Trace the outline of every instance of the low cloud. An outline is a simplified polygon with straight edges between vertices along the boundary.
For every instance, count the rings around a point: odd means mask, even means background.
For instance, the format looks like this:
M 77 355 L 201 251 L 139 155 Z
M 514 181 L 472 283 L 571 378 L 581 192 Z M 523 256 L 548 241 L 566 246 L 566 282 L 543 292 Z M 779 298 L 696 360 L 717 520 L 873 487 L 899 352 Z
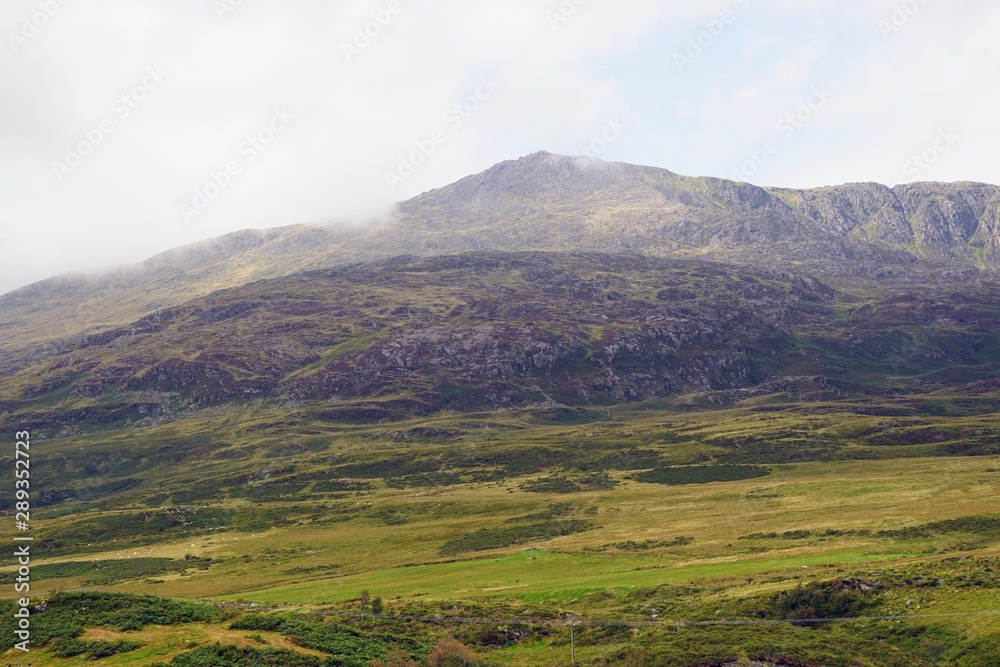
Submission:
M 28 43 L 0 51 L 0 233 L 0 292 L 60 272 L 137 261 L 167 248 L 240 229 L 319 221 L 358 221 L 383 216 L 393 203 L 536 149 L 574 154 L 601 137 L 610 119 L 628 127 L 600 157 L 659 165 L 679 172 L 727 177 L 744 154 L 772 132 L 776 115 L 796 106 L 811 85 L 829 84 L 837 98 L 756 177 L 770 180 L 850 181 L 850 174 L 901 178 L 899 167 L 943 126 L 960 124 L 969 140 L 958 145 L 926 176 L 945 179 L 956 173 L 984 179 L 990 173 L 973 153 L 986 147 L 975 135 L 988 124 L 993 93 L 983 78 L 983 63 L 996 64 L 997 9 L 968 0 L 976 18 L 945 20 L 931 3 L 885 39 L 877 21 L 893 9 L 856 1 L 728 0 L 700 3 L 641 0 L 503 0 L 416 2 L 404 0 L 295 1 L 272 3 L 201 0 L 175 4 L 139 0 L 68 1 Z M 52 168 L 73 144 L 107 117 L 109 106 L 155 65 L 171 76 L 60 183 Z M 204 210 L 186 220 L 179 214 L 269 121 L 275 109 L 291 109 L 296 121 L 257 158 L 245 164 Z M 485 76 L 502 84 L 394 189 L 385 178 L 442 124 L 443 112 L 475 94 Z M 739 16 L 681 76 L 670 57 L 698 27 L 739 5 Z M 38 0 L 9 0 L 0 10 L 0 27 L 7 36 L 38 10 Z M 824 32 L 827 19 L 863 32 L 849 45 Z M 983 89 L 978 110 L 953 108 L 977 86 Z M 872 144 L 861 154 L 844 150 L 844 134 Z M 756 69 L 741 72 L 741 52 L 755 59 Z M 644 51 L 660 42 L 662 63 Z

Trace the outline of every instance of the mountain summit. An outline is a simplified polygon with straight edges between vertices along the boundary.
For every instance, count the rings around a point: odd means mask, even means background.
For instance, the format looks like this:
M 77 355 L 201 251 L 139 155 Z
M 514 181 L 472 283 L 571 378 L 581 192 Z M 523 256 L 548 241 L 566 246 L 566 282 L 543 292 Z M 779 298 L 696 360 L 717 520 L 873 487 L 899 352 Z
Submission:
M 808 190 L 766 188 L 714 178 L 684 177 L 663 169 L 537 153 L 515 161 L 505 162 L 442 189 L 433 191 L 398 205 L 389 247 L 424 253 L 475 250 L 559 250 L 631 252 L 657 256 L 708 256 L 746 264 L 748 258 L 794 264 L 825 275 L 883 276 L 920 263 L 950 268 L 995 266 L 1000 253 L 1000 203 L 997 186 L 973 183 L 924 183 L 895 187 L 863 183 Z

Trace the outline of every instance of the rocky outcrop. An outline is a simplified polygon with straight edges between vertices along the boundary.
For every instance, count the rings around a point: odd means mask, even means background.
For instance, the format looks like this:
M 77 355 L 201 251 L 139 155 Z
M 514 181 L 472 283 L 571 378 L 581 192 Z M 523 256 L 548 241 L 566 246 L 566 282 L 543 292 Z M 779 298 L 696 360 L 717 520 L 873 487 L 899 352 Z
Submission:
M 1000 190 L 995 186 L 972 183 L 919 183 L 891 188 L 871 183 L 848 185 L 804 191 L 778 190 L 772 191 L 797 213 L 817 223 L 824 229 L 838 236 L 910 249 L 917 256 L 936 256 L 957 261 L 973 261 L 976 257 L 997 260 L 1000 241 L 996 228 Z

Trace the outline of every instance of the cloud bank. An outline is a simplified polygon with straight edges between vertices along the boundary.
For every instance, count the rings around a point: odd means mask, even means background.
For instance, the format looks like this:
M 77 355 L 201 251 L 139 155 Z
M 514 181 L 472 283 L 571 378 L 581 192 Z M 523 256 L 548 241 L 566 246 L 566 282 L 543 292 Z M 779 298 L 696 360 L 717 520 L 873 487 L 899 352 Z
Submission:
M 383 214 L 393 203 L 510 158 L 541 150 L 650 164 L 689 174 L 736 177 L 762 184 L 809 186 L 856 180 L 1000 180 L 993 115 L 997 93 L 991 81 L 1000 64 L 1000 8 L 986 1 L 835 2 L 824 0 L 724 0 L 702 3 L 643 0 L 373 0 L 261 2 L 257 0 L 195 0 L 183 3 L 143 0 L 7 0 L 0 12 L 5 41 L 0 57 L 0 292 L 64 271 L 93 269 L 140 259 L 170 247 L 244 228 L 333 220 L 363 222 Z M 824 85 L 831 95 L 816 108 L 809 104 L 812 91 Z M 955 138 L 942 152 L 941 132 Z

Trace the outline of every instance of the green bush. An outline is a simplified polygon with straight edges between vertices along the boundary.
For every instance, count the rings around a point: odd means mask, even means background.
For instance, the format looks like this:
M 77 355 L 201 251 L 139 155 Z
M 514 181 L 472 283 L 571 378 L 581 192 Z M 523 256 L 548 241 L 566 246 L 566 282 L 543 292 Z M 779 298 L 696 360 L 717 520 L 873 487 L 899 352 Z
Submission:
M 522 490 L 533 493 L 549 493 L 566 494 L 579 492 L 583 490 L 581 486 L 568 478 L 555 476 L 550 476 L 527 482 L 519 486 Z
M 657 469 L 637 474 L 634 479 L 641 482 L 674 485 L 685 485 L 735 481 L 764 477 L 770 475 L 771 471 L 767 468 L 756 466 L 726 465 L 714 465 L 712 466 L 692 466 Z
M 539 512 L 512 518 L 505 520 L 505 523 L 509 524 L 513 523 L 532 522 L 551 520 L 563 517 L 572 513 L 575 506 L 571 503 L 557 503 Z
M 104 641 L 87 642 L 69 638 L 58 638 L 51 644 L 51 650 L 54 655 L 61 658 L 68 658 L 85 655 L 93 661 L 136 650 L 142 647 L 142 643 L 125 640 L 119 640 L 114 642 Z
M 520 526 L 514 526 L 495 529 L 483 528 L 446 542 L 441 549 L 442 555 L 454 555 L 467 552 L 482 551 L 512 546 L 534 541 L 546 540 L 558 537 L 591 530 L 592 526 L 587 522 L 579 520 L 566 520 L 562 521 L 551 521 Z
M 954 533 L 969 533 L 981 536 L 1000 536 L 1000 516 L 992 516 L 975 515 L 934 522 L 922 525 L 893 530 L 884 530 L 876 533 L 876 537 L 902 539 L 917 539 L 930 537 L 936 535 Z
M 85 583 L 89 585 L 107 585 L 130 580 L 140 579 L 173 572 L 181 572 L 194 568 L 205 570 L 211 566 L 211 559 L 190 558 L 183 560 L 164 558 L 135 558 L 103 561 L 72 561 L 59 563 L 38 565 L 32 568 L 35 578 L 46 580 L 75 577 L 86 577 Z M 13 573 L 7 573 L 0 577 L 0 584 L 13 583 Z
M 442 472 L 429 472 L 404 477 L 387 479 L 385 484 L 390 488 L 402 489 L 411 488 L 433 488 L 445 486 L 457 485 L 463 483 L 463 479 L 459 474 Z
M 329 480 L 323 480 L 316 482 L 312 488 L 312 492 L 317 493 L 327 493 L 352 492 L 369 490 L 373 488 L 371 484 L 350 480 L 343 480 L 331 479 Z
M 279 632 L 300 646 L 332 655 L 331 663 L 345 667 L 366 667 L 371 660 L 382 658 L 393 648 L 402 649 L 409 654 L 422 655 L 426 652 L 421 644 L 411 639 L 385 634 L 367 633 L 341 625 L 308 618 L 283 618 L 275 615 L 257 614 L 246 614 L 232 623 L 229 629 L 238 630 Z
M 425 650 L 422 645 L 412 639 L 385 634 L 366 633 L 339 624 L 303 619 L 289 619 L 281 627 L 281 633 L 302 647 L 330 654 L 336 662 L 332 663 L 346 667 L 367 667 L 371 660 L 384 657 L 391 648 L 401 648 L 412 654 L 423 654 Z
M 235 630 L 264 631 L 278 631 L 285 625 L 285 619 L 277 616 L 258 614 L 248 614 L 239 618 L 230 625 L 230 629 Z
M 771 599 L 765 614 L 782 619 L 797 620 L 837 619 L 856 617 L 878 604 L 877 594 L 872 587 L 849 580 L 830 582 L 814 582 L 778 594 Z
M 616 549 L 622 551 L 640 551 L 688 545 L 694 541 L 694 537 L 682 536 L 671 540 L 659 540 L 661 541 L 648 540 L 641 542 L 629 541 L 618 543 L 611 545 Z
M 211 622 L 220 619 L 220 611 L 207 605 L 168 600 L 151 596 L 140 596 L 112 593 L 89 592 L 59 594 L 52 598 L 45 612 L 38 615 L 38 627 L 43 629 L 52 622 L 73 630 L 81 625 L 114 627 L 124 631 L 140 630 L 146 625 L 175 625 L 198 622 Z M 79 635 L 52 633 L 50 638 L 75 636 Z M 36 634 L 35 639 L 41 643 L 42 638 Z
M 995 633 L 972 641 L 962 648 L 955 658 L 953 663 L 955 667 L 994 667 L 1000 664 L 1000 634 Z
M 52 642 L 51 647 L 51 651 L 56 657 L 63 658 L 69 658 L 81 655 L 87 652 L 88 648 L 87 642 L 77 640 L 79 639 L 61 637 Z
M 158 663 L 150 667 L 331 667 L 342 664 L 312 656 L 282 649 L 259 649 L 218 644 L 211 647 L 200 647 L 177 656 L 168 664 Z M 343 663 L 345 667 L 349 664 L 353 667 L 354 663 Z

